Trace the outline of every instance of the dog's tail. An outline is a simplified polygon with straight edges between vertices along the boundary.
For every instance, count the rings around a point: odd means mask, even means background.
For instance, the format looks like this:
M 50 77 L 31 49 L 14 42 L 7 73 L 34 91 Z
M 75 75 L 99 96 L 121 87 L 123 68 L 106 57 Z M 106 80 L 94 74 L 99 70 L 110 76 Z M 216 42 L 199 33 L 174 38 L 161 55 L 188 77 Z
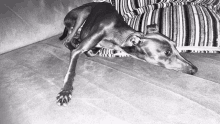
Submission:
M 63 32 L 62 36 L 59 37 L 59 40 L 63 40 L 66 36 L 67 38 L 68 31 L 67 27 L 65 27 Z

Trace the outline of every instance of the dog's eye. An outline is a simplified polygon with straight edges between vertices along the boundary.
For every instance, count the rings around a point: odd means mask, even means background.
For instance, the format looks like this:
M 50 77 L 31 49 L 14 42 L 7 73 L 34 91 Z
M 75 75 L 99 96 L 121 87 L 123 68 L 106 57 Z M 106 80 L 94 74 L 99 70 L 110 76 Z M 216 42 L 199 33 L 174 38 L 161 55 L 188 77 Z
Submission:
M 165 54 L 167 57 L 171 56 L 172 52 L 171 50 L 167 50 L 166 52 L 165 50 Z

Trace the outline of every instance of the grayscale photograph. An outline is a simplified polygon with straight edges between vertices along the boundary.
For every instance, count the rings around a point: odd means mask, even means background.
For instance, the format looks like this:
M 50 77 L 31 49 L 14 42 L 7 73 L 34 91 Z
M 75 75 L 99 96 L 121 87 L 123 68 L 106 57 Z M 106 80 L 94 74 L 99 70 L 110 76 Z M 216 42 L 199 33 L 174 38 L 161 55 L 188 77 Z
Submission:
M 15 0 L 2 0 L 0 6 L 0 83 L 0 124 L 220 124 L 220 0 Z

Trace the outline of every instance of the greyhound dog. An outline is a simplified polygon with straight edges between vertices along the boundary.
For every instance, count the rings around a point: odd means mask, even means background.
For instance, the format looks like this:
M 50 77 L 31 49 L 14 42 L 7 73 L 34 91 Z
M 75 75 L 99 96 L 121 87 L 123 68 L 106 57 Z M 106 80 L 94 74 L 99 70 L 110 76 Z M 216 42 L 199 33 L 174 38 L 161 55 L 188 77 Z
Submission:
M 72 95 L 73 86 L 72 86 L 74 79 L 77 60 L 80 54 L 85 53 L 97 47 L 102 47 L 122 51 L 137 59 L 139 59 L 152 64 L 161 66 L 170 69 L 181 71 L 188 74 L 195 74 L 198 69 L 193 64 L 182 57 L 177 50 L 174 42 L 167 37 L 159 33 L 158 32 L 158 27 L 155 25 L 151 25 L 147 27 L 147 33 L 145 34 L 138 32 L 130 27 L 124 20 L 122 16 L 118 14 L 114 7 L 109 3 L 103 2 L 93 2 L 85 4 L 70 11 L 66 16 L 64 20 L 65 28 L 63 34 L 60 38 L 60 40 L 66 39 L 64 43 L 71 51 L 71 55 L 70 60 L 69 67 L 64 79 L 64 85 L 57 97 L 57 103 L 62 106 L 67 104 L 70 100 Z M 75 34 L 82 25 L 82 27 L 79 38 L 81 42 L 77 42 L 74 39 Z

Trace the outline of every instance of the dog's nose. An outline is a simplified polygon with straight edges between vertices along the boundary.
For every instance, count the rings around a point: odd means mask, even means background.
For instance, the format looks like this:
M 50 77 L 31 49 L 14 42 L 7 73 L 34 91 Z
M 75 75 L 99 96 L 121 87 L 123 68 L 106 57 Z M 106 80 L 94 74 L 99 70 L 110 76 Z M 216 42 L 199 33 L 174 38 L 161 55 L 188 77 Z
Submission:
M 196 66 L 192 65 L 189 70 L 189 74 L 194 75 L 198 70 L 198 68 Z

